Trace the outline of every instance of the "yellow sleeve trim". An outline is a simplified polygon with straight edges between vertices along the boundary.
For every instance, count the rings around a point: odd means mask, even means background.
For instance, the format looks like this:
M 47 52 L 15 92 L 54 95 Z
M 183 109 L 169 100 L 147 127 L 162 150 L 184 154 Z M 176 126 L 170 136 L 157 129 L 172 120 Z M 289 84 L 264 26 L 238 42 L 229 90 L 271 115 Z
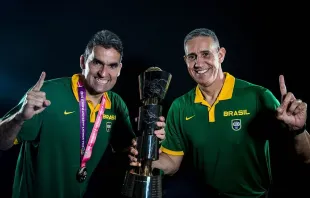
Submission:
M 170 155 L 173 155 L 180 156 L 184 155 L 184 152 L 182 151 L 174 151 L 167 149 L 162 146 L 161 147 L 162 152 L 166 153 Z
M 15 139 L 13 144 L 15 145 L 19 144 L 18 140 L 16 139 L 18 138 Z

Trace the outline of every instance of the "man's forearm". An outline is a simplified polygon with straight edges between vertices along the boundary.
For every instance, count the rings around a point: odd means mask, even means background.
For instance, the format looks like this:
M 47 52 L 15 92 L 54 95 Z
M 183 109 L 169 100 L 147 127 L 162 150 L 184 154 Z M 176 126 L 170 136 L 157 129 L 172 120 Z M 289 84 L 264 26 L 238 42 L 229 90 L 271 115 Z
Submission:
M 305 130 L 306 131 L 302 133 L 295 136 L 294 140 L 294 144 L 297 155 L 300 156 L 305 163 L 310 164 L 310 134 Z
M 19 114 L 15 114 L 10 117 L 4 120 L 0 121 L 0 150 L 7 150 L 13 146 L 14 141 L 24 122 L 20 117 Z
M 163 153 L 162 152 L 159 156 L 159 159 L 157 161 L 153 161 L 152 166 L 152 168 L 156 168 L 161 170 L 165 173 L 163 174 L 171 175 L 175 174 L 178 170 L 178 166 L 167 154 Z

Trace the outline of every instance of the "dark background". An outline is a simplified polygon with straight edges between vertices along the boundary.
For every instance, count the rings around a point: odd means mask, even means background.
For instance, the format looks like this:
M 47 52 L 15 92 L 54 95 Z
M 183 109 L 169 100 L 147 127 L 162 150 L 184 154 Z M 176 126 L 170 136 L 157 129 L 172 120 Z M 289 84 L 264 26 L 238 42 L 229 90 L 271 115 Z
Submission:
M 307 71 L 309 54 L 308 49 L 308 27 L 309 7 L 305 6 L 306 2 L 299 1 L 279 2 L 263 0 L 259 1 L 226 0 L 184 1 L 96 1 L 92 0 L 86 1 L 42 1 L 32 0 L 24 1 L 13 0 L 0 2 L 0 22 L 1 26 L 0 37 L 0 117 L 17 104 L 23 95 L 38 79 L 42 70 L 46 71 L 48 79 L 69 76 L 80 71 L 79 64 L 79 58 L 91 36 L 96 32 L 103 29 L 108 29 L 119 35 L 123 42 L 124 48 L 123 68 L 117 84 L 114 91 L 120 94 L 128 105 L 132 117 L 137 116 L 139 101 L 137 76 L 147 68 L 151 66 L 157 66 L 173 74 L 172 80 L 164 103 L 165 115 L 173 99 L 189 91 L 195 84 L 189 76 L 183 58 L 183 39 L 188 32 L 196 28 L 205 27 L 214 30 L 220 41 L 221 46 L 226 47 L 227 55 L 222 66 L 224 71 L 229 72 L 237 77 L 269 88 L 276 97 L 280 97 L 278 78 L 279 74 L 284 74 L 288 90 L 294 93 L 296 97 L 309 103 L 309 79 Z M 290 194 L 294 197 L 309 197 L 310 193 L 304 196 L 299 195 L 308 191 L 310 180 L 309 168 L 302 166 L 293 160 L 274 162 L 275 192 L 286 195 Z M 9 197 L 19 148 L 17 146 L 8 151 L 0 153 L 0 169 L 3 173 L 0 180 L 1 197 Z M 172 193 L 175 189 L 167 184 L 168 188 Z M 181 190 L 180 185 L 175 192 Z M 274 150 L 281 151 L 279 147 Z

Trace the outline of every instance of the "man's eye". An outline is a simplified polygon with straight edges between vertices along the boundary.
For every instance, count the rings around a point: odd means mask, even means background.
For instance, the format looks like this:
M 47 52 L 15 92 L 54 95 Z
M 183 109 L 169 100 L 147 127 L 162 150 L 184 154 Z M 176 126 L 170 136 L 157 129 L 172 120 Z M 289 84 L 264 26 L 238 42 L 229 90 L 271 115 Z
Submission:
M 203 58 L 204 57 L 206 57 L 210 54 L 207 52 L 206 52 L 202 53 Z
M 118 67 L 118 64 L 111 64 L 110 66 L 111 68 L 115 68 Z
M 188 58 L 190 60 L 195 60 L 196 56 L 194 55 L 189 55 Z
M 99 61 L 95 60 L 92 62 L 96 65 L 100 65 L 101 63 Z

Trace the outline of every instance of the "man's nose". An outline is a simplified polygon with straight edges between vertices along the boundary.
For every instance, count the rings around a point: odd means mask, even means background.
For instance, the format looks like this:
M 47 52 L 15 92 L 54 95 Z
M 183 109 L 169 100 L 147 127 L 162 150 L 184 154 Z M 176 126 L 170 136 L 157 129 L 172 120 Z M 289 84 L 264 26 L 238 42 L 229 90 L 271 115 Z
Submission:
M 195 62 L 194 66 L 195 66 L 197 67 L 202 66 L 203 62 L 203 58 L 199 56 L 197 56 Z
M 103 65 L 100 69 L 99 72 L 98 72 L 101 77 L 105 77 L 107 74 L 107 67 Z

